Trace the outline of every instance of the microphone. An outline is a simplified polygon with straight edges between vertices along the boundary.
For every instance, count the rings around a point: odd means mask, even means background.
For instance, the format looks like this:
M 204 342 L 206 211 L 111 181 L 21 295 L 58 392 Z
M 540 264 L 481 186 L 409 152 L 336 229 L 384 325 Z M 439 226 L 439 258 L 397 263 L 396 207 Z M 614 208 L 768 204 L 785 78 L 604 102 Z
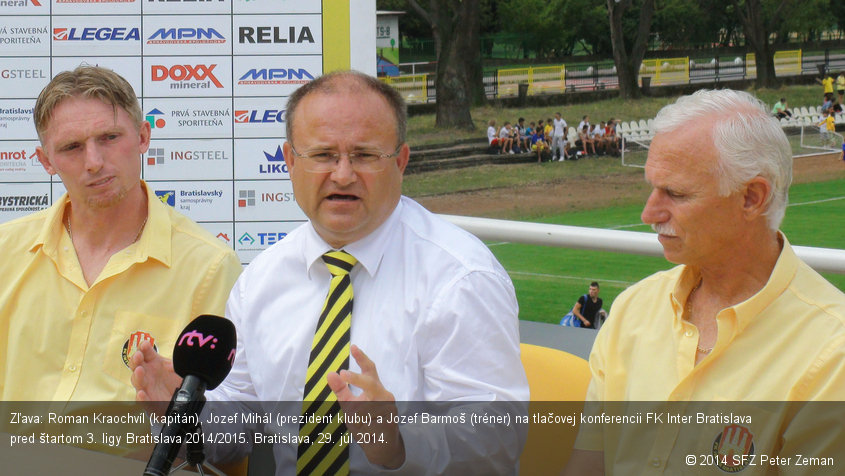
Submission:
M 173 352 L 173 365 L 175 372 L 183 378 L 182 386 L 175 391 L 165 415 L 165 424 L 144 472 L 144 476 L 167 476 L 181 445 L 182 436 L 197 425 L 199 413 L 205 404 L 204 391 L 216 388 L 225 378 L 230 371 L 234 361 L 236 345 L 236 331 L 232 322 L 222 317 L 210 315 L 201 315 L 188 324 L 177 339 Z

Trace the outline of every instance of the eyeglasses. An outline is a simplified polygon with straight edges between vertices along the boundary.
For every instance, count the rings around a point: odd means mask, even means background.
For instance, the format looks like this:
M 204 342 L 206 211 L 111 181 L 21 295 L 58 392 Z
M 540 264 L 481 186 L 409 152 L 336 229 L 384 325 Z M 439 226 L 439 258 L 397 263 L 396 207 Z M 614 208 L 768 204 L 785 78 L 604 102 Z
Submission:
M 376 150 L 359 150 L 352 152 L 343 153 L 332 150 L 310 150 L 303 153 L 298 153 L 291 142 L 291 149 L 295 155 L 304 160 L 303 165 L 306 171 L 317 173 L 326 173 L 334 171 L 337 167 L 341 157 L 346 154 L 353 169 L 357 172 L 378 172 L 383 170 L 386 165 L 384 160 L 398 155 L 402 145 L 401 143 L 392 153 L 386 153 Z

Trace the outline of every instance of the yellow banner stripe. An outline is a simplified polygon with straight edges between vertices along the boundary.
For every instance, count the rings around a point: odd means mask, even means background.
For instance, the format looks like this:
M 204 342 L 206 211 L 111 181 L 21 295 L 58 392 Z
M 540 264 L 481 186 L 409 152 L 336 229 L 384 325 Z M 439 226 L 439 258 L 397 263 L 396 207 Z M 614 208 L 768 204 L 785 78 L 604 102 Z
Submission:
M 323 72 L 327 73 L 333 71 L 350 69 L 351 65 L 350 42 L 350 0 L 322 0 L 323 38 Z

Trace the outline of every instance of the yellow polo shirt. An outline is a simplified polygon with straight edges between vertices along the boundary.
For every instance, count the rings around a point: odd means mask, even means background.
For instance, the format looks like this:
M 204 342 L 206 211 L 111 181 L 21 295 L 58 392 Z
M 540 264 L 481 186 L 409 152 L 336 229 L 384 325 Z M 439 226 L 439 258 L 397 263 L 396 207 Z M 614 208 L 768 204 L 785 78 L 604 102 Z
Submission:
M 585 414 L 629 414 L 642 419 L 616 424 L 599 420 L 594 424 L 582 425 L 575 447 L 588 450 L 604 450 L 607 474 L 704 474 L 687 465 L 686 455 L 711 455 L 718 448 L 726 454 L 743 454 L 739 447 L 752 442 L 756 456 L 801 453 L 808 457 L 837 457 L 845 453 L 841 421 L 845 414 L 845 295 L 798 258 L 782 233 L 783 249 L 766 286 L 751 298 L 717 313 L 718 339 L 712 352 L 698 366 L 694 365 L 698 335 L 697 328 L 682 318 L 685 300 L 699 277 L 684 265 L 650 276 L 625 291 L 614 302 L 610 315 L 598 335 L 590 355 L 591 378 Z M 695 416 L 702 411 L 706 422 L 663 422 L 645 421 L 650 408 L 656 413 L 670 409 Z M 764 465 L 747 466 L 742 475 L 764 469 Z M 747 418 L 707 418 L 734 413 Z M 792 474 L 803 474 L 793 457 Z M 822 420 L 840 422 L 826 428 Z M 825 401 L 829 403 L 802 404 L 811 401 Z M 656 402 L 682 402 L 668 405 Z
M 234 251 L 192 221 L 161 202 L 144 183 L 148 198 L 148 220 L 139 240 L 111 257 L 98 278 L 90 287 L 86 284 L 74 248 L 62 223 L 64 209 L 69 201 L 67 194 L 48 209 L 0 225 L 0 400 L 91 401 L 117 400 L 134 401 L 135 393 L 126 359 L 142 339 L 151 340 L 162 355 L 170 358 L 176 338 L 187 323 L 200 314 L 223 315 L 228 294 L 243 267 Z

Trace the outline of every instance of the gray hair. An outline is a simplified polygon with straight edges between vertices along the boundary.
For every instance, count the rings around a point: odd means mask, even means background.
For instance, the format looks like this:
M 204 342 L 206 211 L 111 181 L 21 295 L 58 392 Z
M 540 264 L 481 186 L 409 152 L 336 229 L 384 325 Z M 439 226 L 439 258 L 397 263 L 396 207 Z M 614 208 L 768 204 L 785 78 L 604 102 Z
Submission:
M 711 132 L 714 145 L 718 153 L 714 171 L 719 179 L 719 194 L 725 196 L 736 191 L 753 178 L 759 176 L 765 178 L 771 185 L 772 189 L 767 200 L 767 223 L 770 229 L 777 230 L 782 222 L 788 200 L 788 189 L 792 180 L 792 154 L 789 142 L 778 121 L 768 114 L 768 109 L 763 102 L 746 92 L 727 89 L 719 90 L 700 90 L 691 95 L 681 97 L 674 103 L 666 106 L 659 111 L 654 121 L 654 132 L 659 133 L 668 132 L 683 126 L 692 127 L 703 118 L 717 118 Z
M 339 92 L 369 90 L 378 94 L 387 101 L 395 116 L 396 124 L 397 146 L 402 144 L 406 141 L 407 119 L 406 104 L 400 93 L 391 86 L 384 83 L 376 78 L 354 70 L 344 70 L 331 72 L 305 84 L 296 90 L 288 99 L 285 115 L 286 135 L 288 141 L 292 141 L 294 116 L 299 103 L 308 95 L 314 93 L 330 94 Z M 338 111 L 342 115 L 345 111 Z

